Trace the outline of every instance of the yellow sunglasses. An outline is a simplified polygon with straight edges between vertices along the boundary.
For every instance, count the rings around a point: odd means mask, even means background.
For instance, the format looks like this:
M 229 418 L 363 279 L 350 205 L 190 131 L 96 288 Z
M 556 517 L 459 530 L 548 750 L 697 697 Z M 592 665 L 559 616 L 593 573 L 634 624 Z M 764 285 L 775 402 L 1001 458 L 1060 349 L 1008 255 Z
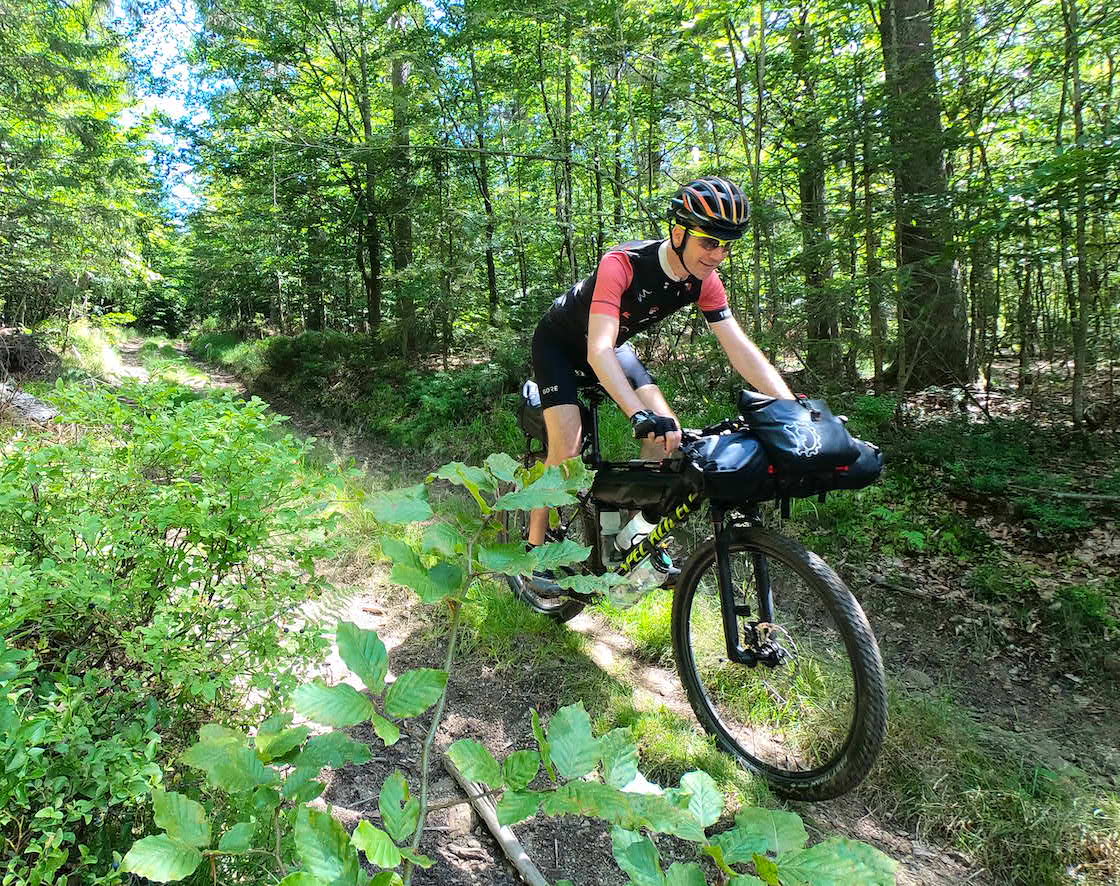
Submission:
M 733 239 L 720 239 L 702 231 L 691 229 L 687 229 L 688 233 L 699 240 L 701 246 L 708 251 L 713 251 L 718 248 L 722 248 L 729 252 L 736 241 Z

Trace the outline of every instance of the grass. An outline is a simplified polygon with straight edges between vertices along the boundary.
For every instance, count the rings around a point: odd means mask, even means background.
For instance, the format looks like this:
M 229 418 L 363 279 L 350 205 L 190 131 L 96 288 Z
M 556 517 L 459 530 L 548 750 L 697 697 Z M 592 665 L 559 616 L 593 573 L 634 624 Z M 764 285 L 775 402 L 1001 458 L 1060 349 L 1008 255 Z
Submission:
M 1036 755 L 1018 737 L 999 731 L 982 729 L 949 699 L 895 692 L 891 698 L 892 721 L 885 750 L 875 772 L 860 791 L 866 803 L 913 828 L 920 839 L 955 845 L 993 872 L 996 882 L 1048 886 L 1074 882 L 1067 870 L 1080 865 L 1087 877 L 1077 882 L 1113 883 L 1120 870 L 1120 797 L 1090 783 L 1084 774 L 1072 769 L 1056 772 L 1032 761 Z

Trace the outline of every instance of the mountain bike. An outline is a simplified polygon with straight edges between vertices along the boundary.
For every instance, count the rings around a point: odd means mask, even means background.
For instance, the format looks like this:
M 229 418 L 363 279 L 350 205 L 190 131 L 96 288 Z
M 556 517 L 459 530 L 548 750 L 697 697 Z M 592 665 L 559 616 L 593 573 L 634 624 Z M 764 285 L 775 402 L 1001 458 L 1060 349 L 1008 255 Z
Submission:
M 600 386 L 583 387 L 584 461 L 597 472 L 594 484 L 550 523 L 547 541 L 574 539 L 592 550 L 579 570 L 599 575 L 609 571 L 625 576 L 707 501 L 713 532 L 687 558 L 673 590 L 671 632 L 676 667 L 690 704 L 701 725 L 739 764 L 763 777 L 779 795 L 798 800 L 828 800 L 848 792 L 867 775 L 882 746 L 888 721 L 885 679 L 879 648 L 864 612 L 844 581 L 818 556 L 794 540 L 764 527 L 759 510 L 767 484 L 705 483 L 700 464 L 717 449 L 731 468 L 758 450 L 740 416 L 696 431 L 685 431 L 679 456 L 659 462 L 605 462 L 600 453 L 598 407 L 608 395 Z M 623 507 L 646 509 L 661 517 L 654 530 L 619 559 L 600 530 L 601 514 Z M 522 576 L 506 576 L 511 591 L 528 606 L 563 623 L 600 597 L 572 592 L 556 597 L 537 595 Z M 527 512 L 507 513 L 506 540 L 527 539 Z M 526 467 L 543 453 L 533 443 L 545 444 L 543 427 L 526 429 Z M 743 465 L 736 470 L 760 474 L 758 465 Z M 788 514 L 788 496 L 781 503 Z

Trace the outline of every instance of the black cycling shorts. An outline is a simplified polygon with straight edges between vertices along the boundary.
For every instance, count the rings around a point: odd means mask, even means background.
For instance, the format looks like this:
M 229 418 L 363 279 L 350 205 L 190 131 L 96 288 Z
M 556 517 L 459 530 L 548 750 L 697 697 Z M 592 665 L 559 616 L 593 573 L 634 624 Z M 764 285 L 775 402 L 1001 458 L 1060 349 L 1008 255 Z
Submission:
M 542 408 L 578 403 L 577 389 L 597 382 L 597 377 L 586 359 L 586 339 L 581 346 L 576 346 L 549 328 L 546 321 L 537 326 L 532 342 L 532 356 L 535 378 L 539 388 Z M 614 350 L 628 382 L 635 389 L 656 383 L 629 344 L 624 344 Z

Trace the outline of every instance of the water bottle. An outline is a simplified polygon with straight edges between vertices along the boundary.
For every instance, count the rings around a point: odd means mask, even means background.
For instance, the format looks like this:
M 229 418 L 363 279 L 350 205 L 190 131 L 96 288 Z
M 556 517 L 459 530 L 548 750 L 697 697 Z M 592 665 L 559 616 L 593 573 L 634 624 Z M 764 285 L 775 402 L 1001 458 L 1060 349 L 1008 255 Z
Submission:
M 627 583 L 611 587 L 608 592 L 609 601 L 618 608 L 627 608 L 635 604 L 647 593 L 662 584 L 666 575 L 657 568 L 658 564 L 652 555 L 646 557 L 632 568 L 626 575 Z M 646 520 L 639 510 L 628 523 L 617 532 L 614 539 L 614 550 L 615 558 L 621 560 L 625 553 L 644 540 L 657 525 Z
M 625 526 L 618 530 L 614 540 L 616 554 L 624 553 L 640 542 L 653 531 L 657 524 L 647 521 L 639 509 Z
M 601 540 L 601 550 L 609 555 L 615 550 L 615 540 L 621 527 L 621 513 L 616 510 L 599 510 L 599 521 Z

